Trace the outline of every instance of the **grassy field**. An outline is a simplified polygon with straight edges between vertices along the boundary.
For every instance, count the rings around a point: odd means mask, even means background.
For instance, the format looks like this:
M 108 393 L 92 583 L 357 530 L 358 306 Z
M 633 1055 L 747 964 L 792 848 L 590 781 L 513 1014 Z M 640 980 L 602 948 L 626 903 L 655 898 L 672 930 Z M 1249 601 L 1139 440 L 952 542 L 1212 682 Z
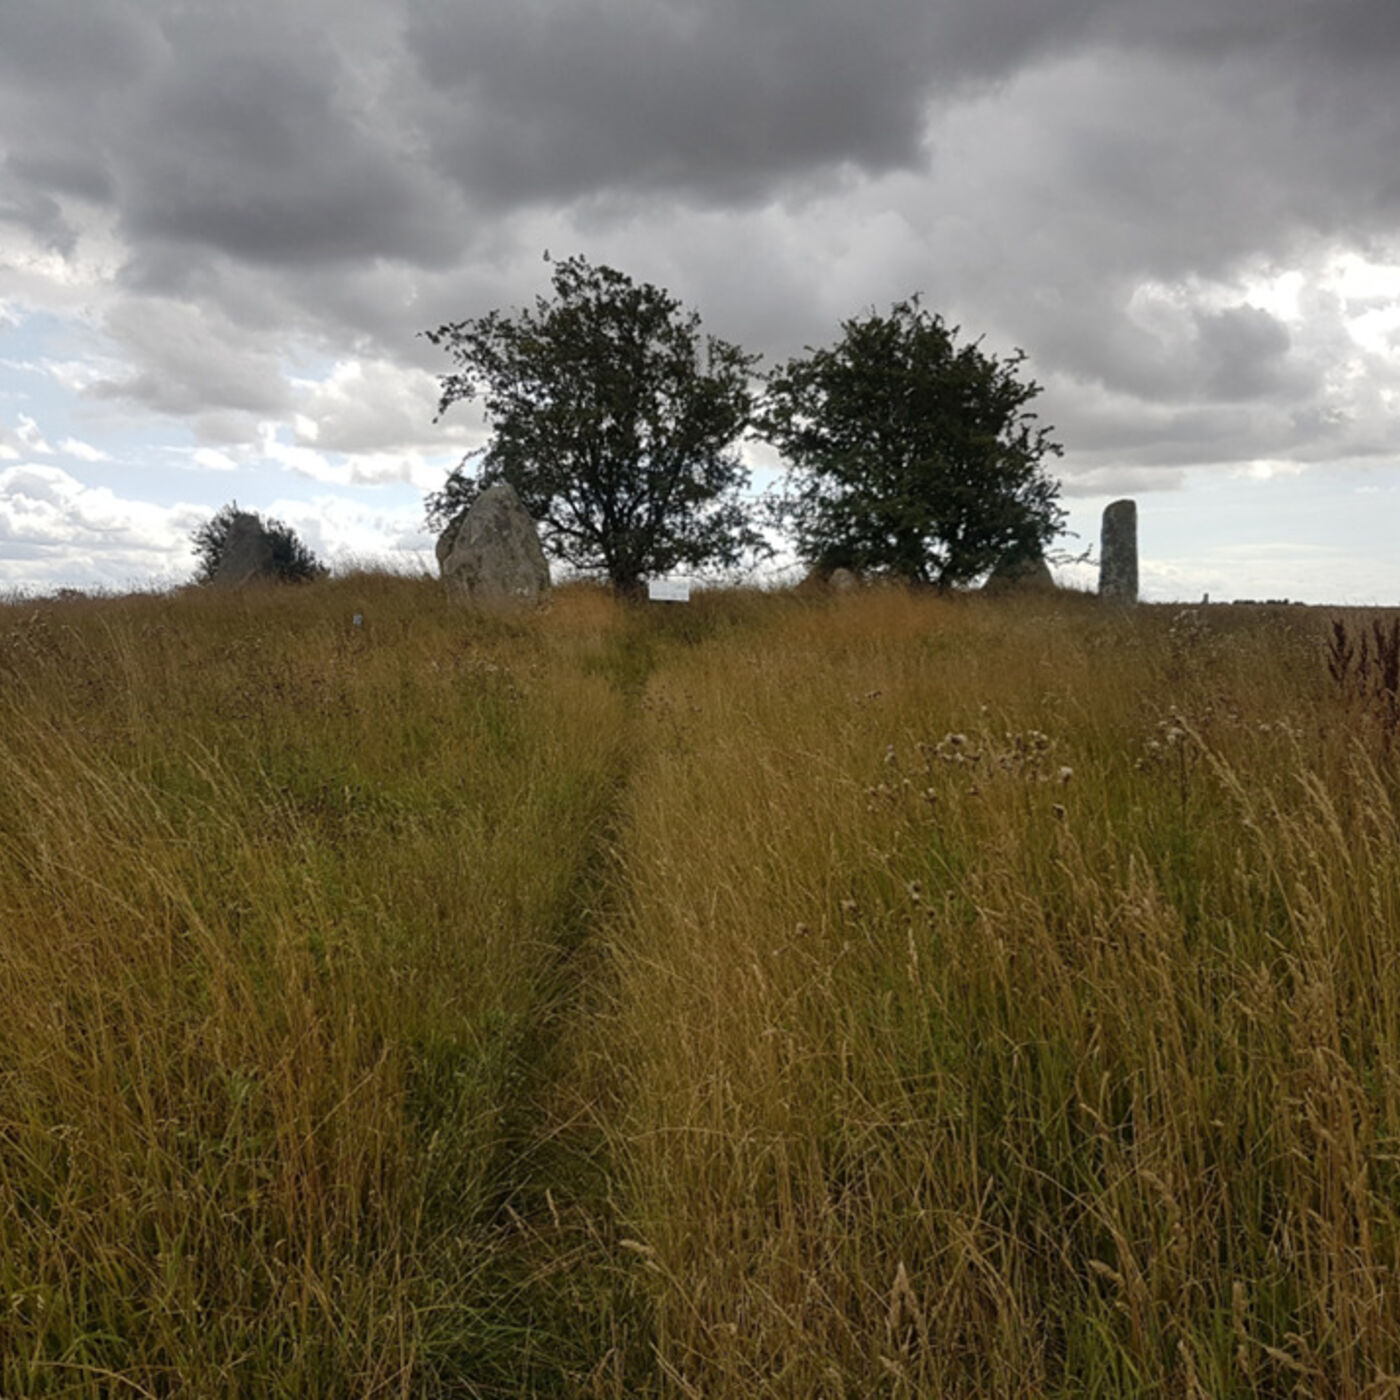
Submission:
M 296 589 L 13 604 L 0 608 L 0 1396 L 1394 1396 L 1400 1387 L 1400 643 L 1372 617 L 1294 608 L 1101 609 L 1090 599 L 954 600 L 881 589 L 832 599 L 716 592 L 687 607 L 628 609 L 586 586 L 561 589 L 538 613 L 494 618 L 451 608 L 432 582 L 362 575 Z

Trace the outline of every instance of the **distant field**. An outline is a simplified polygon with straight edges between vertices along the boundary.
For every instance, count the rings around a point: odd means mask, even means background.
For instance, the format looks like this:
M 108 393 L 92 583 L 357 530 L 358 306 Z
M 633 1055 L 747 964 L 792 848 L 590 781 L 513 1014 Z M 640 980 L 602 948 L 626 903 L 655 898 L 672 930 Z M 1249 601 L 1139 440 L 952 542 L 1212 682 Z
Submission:
M 684 605 L 625 608 L 590 587 L 565 587 L 537 614 L 487 618 L 449 607 L 432 581 L 360 576 L 291 589 L 0 606 L 0 1396 L 1392 1396 L 1400 1390 L 1400 663 L 1387 615 L 1262 606 L 1107 610 L 1078 595 L 1018 602 L 872 591 L 830 599 L 721 591 Z

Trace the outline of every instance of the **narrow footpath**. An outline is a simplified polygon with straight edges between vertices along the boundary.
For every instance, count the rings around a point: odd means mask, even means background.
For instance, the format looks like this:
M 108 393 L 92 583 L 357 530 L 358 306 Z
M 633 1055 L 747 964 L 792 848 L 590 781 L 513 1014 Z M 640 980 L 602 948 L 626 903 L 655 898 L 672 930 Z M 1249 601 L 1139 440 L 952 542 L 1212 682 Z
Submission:
M 635 1396 L 655 1392 L 655 1365 L 645 1304 L 632 1286 L 637 1263 L 620 1243 L 607 1145 L 578 1083 L 576 1032 L 597 994 L 606 958 L 597 935 L 614 915 L 619 887 L 618 848 L 637 751 L 635 743 L 622 743 L 612 768 L 609 797 L 553 937 L 553 959 L 542 969 L 535 1016 L 520 1044 L 518 1091 L 508 1104 L 493 1177 L 498 1185 L 484 1255 L 489 1262 L 472 1289 L 485 1300 L 475 1344 L 439 1379 L 446 1393 L 475 1397 L 574 1396 Z M 655 662 L 656 642 L 648 632 L 629 623 L 610 643 L 605 668 L 622 695 L 630 732 Z

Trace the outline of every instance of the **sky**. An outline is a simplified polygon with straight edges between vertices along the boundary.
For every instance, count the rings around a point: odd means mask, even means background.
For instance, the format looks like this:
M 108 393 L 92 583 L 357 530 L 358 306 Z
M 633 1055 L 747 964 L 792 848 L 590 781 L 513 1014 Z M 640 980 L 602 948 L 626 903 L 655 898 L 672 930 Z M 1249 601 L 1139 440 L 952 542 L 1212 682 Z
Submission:
M 1122 495 L 1137 499 L 1144 599 L 1288 598 L 1319 603 L 1400 604 L 1400 5 L 1390 0 L 565 0 L 6 0 L 0 3 L 0 594 L 162 586 L 191 577 L 190 532 L 228 500 L 287 522 L 330 563 L 432 568 L 421 501 L 490 431 L 471 404 L 433 420 L 446 357 L 420 334 L 442 323 L 527 305 L 550 288 L 546 256 L 582 255 L 668 289 L 718 335 L 775 364 L 839 338 L 841 322 L 916 294 L 996 356 L 1024 349 L 1041 419 L 1056 431 L 1069 556 L 1096 549 L 1102 507 Z M 756 486 L 773 479 L 773 453 L 749 444 Z M 1091 563 L 1059 567 L 1061 580 L 1092 587 Z

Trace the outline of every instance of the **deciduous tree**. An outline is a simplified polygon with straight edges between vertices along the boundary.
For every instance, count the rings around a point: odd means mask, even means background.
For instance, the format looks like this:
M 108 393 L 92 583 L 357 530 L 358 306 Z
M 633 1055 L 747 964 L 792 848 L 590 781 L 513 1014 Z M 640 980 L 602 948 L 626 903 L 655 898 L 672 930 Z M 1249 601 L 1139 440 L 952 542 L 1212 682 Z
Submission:
M 439 416 L 458 401 L 480 398 L 494 436 L 480 459 L 466 461 L 426 503 L 430 523 L 443 525 L 491 481 L 508 480 L 538 524 L 546 551 L 584 570 L 602 572 L 619 591 L 633 592 L 644 577 L 684 567 L 731 566 L 762 543 L 740 495 L 749 477 L 735 449 L 751 418 L 755 398 L 749 381 L 756 358 L 720 339 L 701 335 L 699 318 L 664 290 L 575 256 L 552 266 L 553 295 L 511 316 L 495 311 L 424 333 L 453 357 L 458 369 L 442 378 Z
M 791 360 L 771 376 L 758 420 L 759 434 L 780 450 L 790 468 L 778 508 L 804 560 L 819 566 L 877 570 L 940 588 L 968 582 L 1005 557 L 1039 557 L 1063 525 L 1058 483 L 1044 469 L 1043 460 L 1062 451 L 1026 407 L 1041 391 L 1037 383 L 1019 379 L 1022 351 L 1001 362 L 974 343 L 957 344 L 958 332 L 914 299 L 895 304 L 887 317 L 872 313 L 844 322 L 838 344 Z

